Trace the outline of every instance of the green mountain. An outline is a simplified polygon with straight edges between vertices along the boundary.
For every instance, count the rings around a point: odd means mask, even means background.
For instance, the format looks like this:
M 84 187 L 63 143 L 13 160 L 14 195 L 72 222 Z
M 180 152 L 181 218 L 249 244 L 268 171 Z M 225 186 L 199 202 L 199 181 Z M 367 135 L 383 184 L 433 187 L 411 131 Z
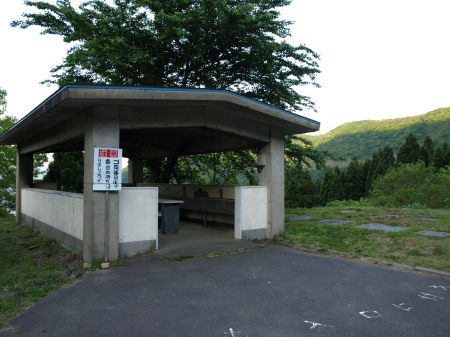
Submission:
M 422 144 L 424 138 L 428 136 L 432 139 L 435 146 L 440 145 L 446 141 L 450 143 L 450 108 L 441 108 L 418 116 L 402 118 L 381 120 L 377 121 L 373 120 L 368 120 L 346 123 L 322 135 L 301 135 L 312 141 L 315 147 L 320 150 L 328 150 L 337 157 L 350 159 L 353 155 L 360 159 L 366 159 L 371 158 L 373 152 L 378 149 L 388 145 L 396 152 L 397 152 L 409 133 L 413 133 L 416 137 L 419 143 Z

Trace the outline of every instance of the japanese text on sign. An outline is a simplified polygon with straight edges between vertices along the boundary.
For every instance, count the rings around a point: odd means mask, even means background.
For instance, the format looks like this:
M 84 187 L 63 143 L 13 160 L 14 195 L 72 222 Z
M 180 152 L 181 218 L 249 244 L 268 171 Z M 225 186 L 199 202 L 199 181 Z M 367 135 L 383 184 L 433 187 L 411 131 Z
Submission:
M 121 190 L 122 151 L 121 149 L 107 148 L 94 148 L 94 163 L 93 190 L 102 191 L 116 191 Z

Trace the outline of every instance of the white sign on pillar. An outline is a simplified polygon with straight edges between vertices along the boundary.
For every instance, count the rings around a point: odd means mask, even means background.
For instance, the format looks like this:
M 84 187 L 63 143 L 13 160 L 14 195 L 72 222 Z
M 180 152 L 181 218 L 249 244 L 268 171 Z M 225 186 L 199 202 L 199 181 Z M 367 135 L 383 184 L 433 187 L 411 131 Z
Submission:
M 93 189 L 95 191 L 117 191 L 121 190 L 122 180 L 122 149 L 112 148 L 94 148 Z

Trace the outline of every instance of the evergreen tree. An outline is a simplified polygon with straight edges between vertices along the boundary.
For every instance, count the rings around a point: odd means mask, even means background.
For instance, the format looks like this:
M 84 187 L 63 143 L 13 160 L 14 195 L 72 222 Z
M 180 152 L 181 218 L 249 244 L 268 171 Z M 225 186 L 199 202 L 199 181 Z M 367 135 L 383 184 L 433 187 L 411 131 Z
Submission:
M 344 192 L 341 179 L 341 173 L 340 168 L 336 166 L 337 167 L 327 169 L 325 175 L 323 182 L 321 186 L 320 195 L 320 200 L 322 205 L 325 205 L 327 202 L 337 200 L 344 200 Z
M 420 153 L 420 147 L 415 136 L 411 133 L 407 136 L 407 137 L 405 141 L 400 148 L 398 153 L 397 156 L 397 162 L 400 163 L 406 164 L 411 163 L 417 163 L 419 159 Z
M 355 200 L 359 200 L 364 194 L 363 166 L 359 162 L 356 157 L 353 157 L 350 163 L 346 172 L 342 176 L 344 192 L 345 199 Z
M 450 165 L 450 148 L 448 143 L 444 141 L 444 143 L 441 147 L 437 147 L 435 151 L 433 160 L 432 164 L 435 169 L 439 169 L 444 168 Z
M 57 189 L 61 191 L 80 193 L 83 191 L 84 163 L 83 152 L 63 152 L 61 153 L 54 153 L 53 157 L 53 161 L 49 164 L 46 175 L 45 174 L 43 181 L 48 182 L 57 183 Z
M 369 173 L 372 161 L 371 159 L 364 161 L 363 168 L 363 189 L 364 193 L 363 196 L 367 196 L 367 193 L 369 189 Z
M 308 170 L 303 169 L 300 165 L 286 165 L 285 184 L 285 203 L 286 207 L 313 207 L 319 205 L 319 196 L 317 186 L 312 180 L 311 176 Z
M 379 158 L 380 158 L 378 171 L 380 175 L 385 175 L 389 168 L 390 168 L 395 165 L 395 160 L 394 153 L 393 149 L 389 146 L 385 146 L 384 148 L 378 151 Z
M 365 193 L 369 192 L 371 188 L 374 181 L 380 176 L 384 175 L 388 170 L 391 167 L 395 164 L 395 159 L 393 150 L 389 146 L 385 146 L 385 147 L 374 152 L 370 164 L 366 178 L 365 185 Z
M 428 136 L 427 135 L 424 139 L 423 143 L 423 147 L 427 150 L 429 154 L 430 160 L 432 160 L 434 155 L 434 145 L 432 139 Z
M 433 159 L 434 152 L 434 148 L 433 143 L 430 137 L 426 136 L 425 138 L 422 146 L 420 146 L 419 159 L 420 160 L 424 162 L 427 167 L 430 165 Z

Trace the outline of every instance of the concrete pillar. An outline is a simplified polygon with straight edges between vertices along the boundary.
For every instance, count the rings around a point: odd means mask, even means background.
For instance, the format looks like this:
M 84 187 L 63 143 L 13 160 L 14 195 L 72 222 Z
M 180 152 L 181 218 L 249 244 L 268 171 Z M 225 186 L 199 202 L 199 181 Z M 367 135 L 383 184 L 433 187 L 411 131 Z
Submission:
M 33 154 L 20 154 L 20 148 L 18 145 L 16 156 L 16 223 L 22 223 L 21 202 L 21 189 L 28 187 L 33 187 Z
M 86 263 L 90 263 L 94 260 L 113 261 L 118 259 L 119 233 L 119 196 L 117 192 L 93 191 L 93 182 L 94 148 L 98 147 L 111 148 L 118 148 L 120 135 L 119 114 L 119 106 L 102 106 L 96 106 L 89 111 L 86 116 L 85 139 L 84 182 L 84 203 L 83 226 L 83 258 Z
M 281 133 L 278 135 L 272 135 L 270 142 L 259 149 L 257 162 L 259 166 L 258 185 L 263 186 L 267 186 L 268 190 L 268 214 L 267 237 L 272 239 L 274 235 L 280 233 L 284 230 L 284 144 L 284 137 Z
M 134 185 L 132 186 L 136 186 L 137 183 L 143 183 L 143 160 L 139 159 L 137 159 L 129 158 L 128 163 L 128 183 L 130 183 Z

